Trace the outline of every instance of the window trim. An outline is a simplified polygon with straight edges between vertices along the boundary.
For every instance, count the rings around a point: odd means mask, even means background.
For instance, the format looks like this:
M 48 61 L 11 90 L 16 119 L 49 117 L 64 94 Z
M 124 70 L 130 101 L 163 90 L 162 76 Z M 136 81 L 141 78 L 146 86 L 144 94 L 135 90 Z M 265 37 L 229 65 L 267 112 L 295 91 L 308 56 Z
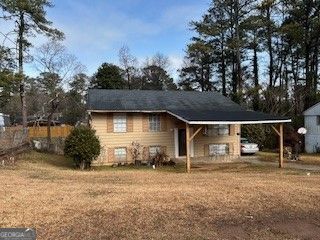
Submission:
M 212 143 L 208 145 L 208 149 L 209 147 L 208 152 L 209 156 L 225 156 L 230 155 L 230 144 L 228 143 Z M 224 153 L 219 153 L 219 148 L 218 151 L 218 153 L 214 154 L 216 153 L 211 153 L 210 148 L 211 150 L 211 145 L 214 149 L 214 145 L 217 146 L 218 146 L 218 148 L 220 147 L 225 145 L 225 148 Z
M 114 158 L 115 162 L 126 162 L 127 160 L 127 153 L 128 155 L 127 151 L 127 148 L 125 147 L 117 147 L 113 149 L 114 153 Z M 117 157 L 116 151 L 121 149 L 122 151 L 124 148 L 124 158 L 122 159 Z
M 125 113 L 116 113 L 118 114 L 113 114 L 113 132 L 116 133 L 126 133 L 127 131 L 127 114 Z M 117 119 L 117 117 L 124 117 L 125 120 L 124 123 L 120 122 L 121 123 L 116 123 Z M 123 128 L 117 129 L 117 124 L 124 124 L 125 126 L 125 127 L 122 131 L 121 129 Z
M 215 124 L 213 125 L 207 125 L 208 132 L 207 135 L 210 136 L 230 136 L 230 126 L 232 125 L 228 124 Z M 228 129 L 228 133 L 226 134 L 221 134 L 220 132 L 221 130 L 225 130 Z M 220 127 L 223 126 L 223 128 Z M 216 130 L 216 134 L 215 132 Z
M 148 120 L 149 125 L 148 128 L 149 126 L 149 131 L 152 132 L 161 132 L 161 118 L 160 114 L 149 114 L 149 119 L 148 117 L 149 122 Z M 152 122 L 152 118 L 155 117 L 159 118 L 156 120 L 160 121 L 157 123 L 156 121 Z M 155 128 L 153 129 L 151 126 L 151 124 L 155 124 Z

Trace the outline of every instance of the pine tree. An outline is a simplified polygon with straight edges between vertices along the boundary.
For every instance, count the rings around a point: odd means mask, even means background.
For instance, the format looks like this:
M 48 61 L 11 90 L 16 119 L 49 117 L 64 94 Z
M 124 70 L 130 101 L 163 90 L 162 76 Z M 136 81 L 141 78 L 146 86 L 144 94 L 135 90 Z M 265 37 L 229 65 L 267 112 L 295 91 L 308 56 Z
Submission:
M 16 26 L 15 31 L 17 34 L 18 58 L 18 71 L 20 79 L 20 94 L 22 109 L 23 127 L 26 128 L 27 126 L 27 106 L 25 86 L 23 64 L 25 60 L 25 51 L 31 46 L 31 42 L 28 39 L 29 36 L 33 36 L 35 34 L 44 34 L 49 37 L 56 38 L 60 39 L 63 38 L 63 33 L 56 29 L 51 27 L 52 23 L 46 17 L 46 8 L 53 6 L 50 0 L 0 0 L 0 6 L 3 11 L 7 13 L 6 20 L 11 20 L 16 22 Z

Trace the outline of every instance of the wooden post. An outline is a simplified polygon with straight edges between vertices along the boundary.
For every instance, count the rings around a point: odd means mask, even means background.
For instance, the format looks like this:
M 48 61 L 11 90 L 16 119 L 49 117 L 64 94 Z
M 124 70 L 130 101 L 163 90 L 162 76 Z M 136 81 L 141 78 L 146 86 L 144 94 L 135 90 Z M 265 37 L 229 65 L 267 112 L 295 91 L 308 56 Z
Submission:
M 283 166 L 283 123 L 280 123 L 279 128 L 279 146 L 280 144 L 279 149 L 279 168 L 282 168 Z
M 190 155 L 190 130 L 189 125 L 190 124 L 186 123 L 186 172 L 189 173 L 191 172 L 191 168 Z
M 283 138 L 284 140 L 283 133 L 283 123 L 280 123 L 279 126 L 279 130 L 273 126 L 272 127 L 275 132 L 276 132 L 279 137 L 279 168 L 283 168 L 283 149 L 284 151 L 283 144 Z

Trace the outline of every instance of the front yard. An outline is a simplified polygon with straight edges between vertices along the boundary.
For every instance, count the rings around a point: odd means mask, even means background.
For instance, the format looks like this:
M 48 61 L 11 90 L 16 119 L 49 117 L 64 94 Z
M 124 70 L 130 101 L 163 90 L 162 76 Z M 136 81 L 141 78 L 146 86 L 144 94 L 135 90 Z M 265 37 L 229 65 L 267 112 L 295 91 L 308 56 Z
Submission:
M 130 167 L 108 168 L 97 168 L 93 171 L 81 172 L 72 169 L 72 164 L 63 157 L 32 152 L 21 156 L 17 166 L 13 167 L 0 168 L 1 187 L 0 192 L 0 227 L 33 227 L 37 229 L 38 239 L 317 239 L 320 234 L 320 173 L 312 173 L 308 175 L 306 171 L 254 166 L 246 163 L 212 165 L 195 167 L 190 175 L 183 173 L 185 167 L 154 169 L 147 168 L 139 169 Z
M 297 162 L 301 164 L 305 164 L 320 165 L 320 154 L 309 154 L 304 153 L 300 154 L 300 160 L 298 161 Z M 270 161 L 277 161 L 278 155 L 280 154 L 273 152 L 259 152 L 258 151 L 257 156 L 259 156 L 261 160 Z M 286 160 L 288 159 L 284 158 L 285 161 L 288 161 Z

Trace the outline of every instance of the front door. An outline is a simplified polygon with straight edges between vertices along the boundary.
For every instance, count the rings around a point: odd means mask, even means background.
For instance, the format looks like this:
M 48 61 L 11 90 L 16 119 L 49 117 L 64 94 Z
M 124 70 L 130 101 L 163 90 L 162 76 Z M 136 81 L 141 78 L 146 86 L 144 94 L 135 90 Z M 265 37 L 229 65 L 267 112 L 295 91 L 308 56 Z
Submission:
M 178 129 L 178 144 L 179 152 L 179 156 L 185 156 L 186 154 L 186 130 L 184 129 Z

